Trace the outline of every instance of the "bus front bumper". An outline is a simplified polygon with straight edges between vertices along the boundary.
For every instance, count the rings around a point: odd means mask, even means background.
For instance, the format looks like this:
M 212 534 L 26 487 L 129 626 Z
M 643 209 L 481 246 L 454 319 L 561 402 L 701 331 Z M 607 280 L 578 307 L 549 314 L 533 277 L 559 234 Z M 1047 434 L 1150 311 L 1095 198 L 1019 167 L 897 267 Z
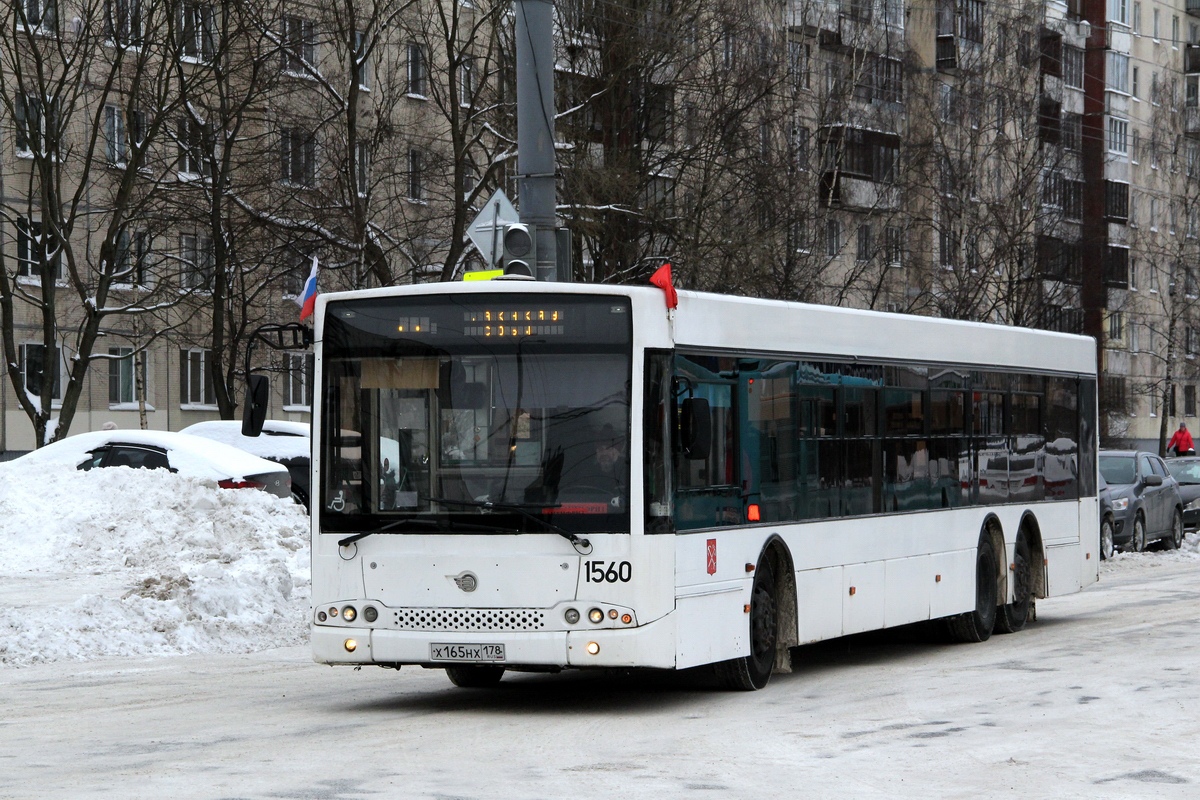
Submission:
M 674 612 L 653 622 L 627 629 L 603 629 L 545 632 L 507 632 L 503 633 L 402 631 L 361 628 L 356 629 L 311 625 L 311 641 L 314 660 L 319 663 L 353 665 L 418 665 L 439 667 L 465 663 L 484 663 L 495 666 L 584 668 L 593 667 L 629 667 L 674 668 L 676 663 Z M 433 660 L 434 645 L 453 645 L 504 645 L 504 661 L 462 661 Z

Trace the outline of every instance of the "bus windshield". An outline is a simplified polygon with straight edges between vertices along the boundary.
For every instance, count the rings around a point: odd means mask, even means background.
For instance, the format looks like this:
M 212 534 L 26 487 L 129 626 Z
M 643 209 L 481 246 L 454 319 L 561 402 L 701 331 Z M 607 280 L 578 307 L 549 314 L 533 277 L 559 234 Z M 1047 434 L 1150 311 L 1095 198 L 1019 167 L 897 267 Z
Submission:
M 329 532 L 450 533 L 629 532 L 629 430 L 631 343 L 630 307 L 626 298 L 505 294 L 330 302 L 324 331 L 321 433 L 321 529 Z

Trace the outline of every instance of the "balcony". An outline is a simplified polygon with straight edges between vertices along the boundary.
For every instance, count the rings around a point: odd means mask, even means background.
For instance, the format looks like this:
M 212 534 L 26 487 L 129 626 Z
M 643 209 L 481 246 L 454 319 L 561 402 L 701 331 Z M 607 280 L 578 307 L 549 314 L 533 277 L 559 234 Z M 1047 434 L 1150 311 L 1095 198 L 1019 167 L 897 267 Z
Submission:
M 1183 109 L 1184 115 L 1184 134 L 1193 137 L 1200 137 L 1200 108 L 1194 107 L 1186 107 Z
M 1200 73 L 1200 45 L 1194 44 L 1189 44 L 1185 46 L 1184 55 L 1184 72 L 1188 74 Z
M 1195 16 L 1200 16 L 1200 0 L 1186 0 L 1185 11 L 1189 14 Z

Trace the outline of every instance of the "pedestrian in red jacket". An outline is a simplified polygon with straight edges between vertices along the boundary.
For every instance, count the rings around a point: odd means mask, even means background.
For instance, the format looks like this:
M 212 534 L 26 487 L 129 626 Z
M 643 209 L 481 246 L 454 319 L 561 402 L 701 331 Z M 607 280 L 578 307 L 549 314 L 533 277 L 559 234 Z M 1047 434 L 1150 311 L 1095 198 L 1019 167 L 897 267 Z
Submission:
M 1167 446 L 1168 451 L 1174 449 L 1177 456 L 1187 455 L 1196 453 L 1195 451 L 1193 439 L 1184 422 L 1180 422 L 1179 429 L 1173 434 Z

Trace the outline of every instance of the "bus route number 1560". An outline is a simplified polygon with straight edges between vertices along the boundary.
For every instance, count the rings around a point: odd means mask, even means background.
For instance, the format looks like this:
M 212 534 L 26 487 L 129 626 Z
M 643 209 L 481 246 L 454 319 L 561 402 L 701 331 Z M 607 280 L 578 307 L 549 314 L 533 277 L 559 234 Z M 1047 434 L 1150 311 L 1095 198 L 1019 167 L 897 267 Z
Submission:
M 632 576 L 632 567 L 631 562 L 627 561 L 616 562 L 608 561 L 584 561 L 585 582 L 592 583 L 615 583 L 619 582 L 626 583 L 630 581 Z

